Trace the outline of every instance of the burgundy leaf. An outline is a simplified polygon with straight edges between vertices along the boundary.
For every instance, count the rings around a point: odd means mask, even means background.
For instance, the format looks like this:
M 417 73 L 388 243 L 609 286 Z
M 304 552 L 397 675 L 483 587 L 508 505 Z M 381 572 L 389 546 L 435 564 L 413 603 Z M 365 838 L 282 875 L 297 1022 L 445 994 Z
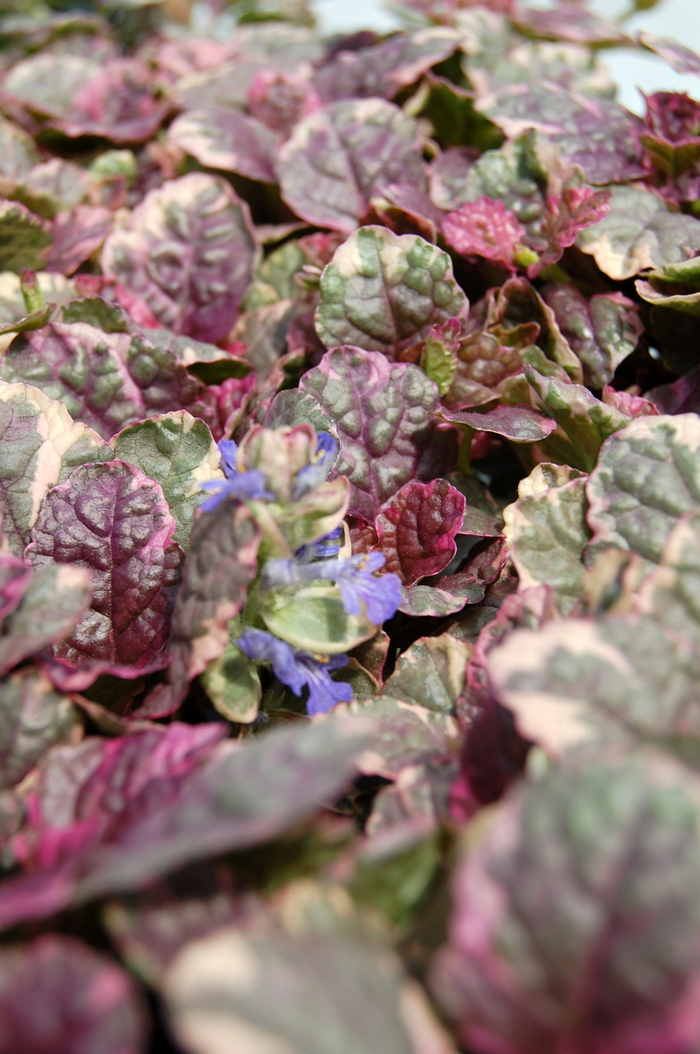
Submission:
M 452 412 L 441 411 L 440 416 L 451 423 L 465 425 L 476 430 L 494 433 L 517 443 L 537 442 L 549 436 L 557 427 L 557 422 L 526 406 L 514 406 L 502 405 L 486 413 L 470 412 L 466 411 Z
M 654 405 L 660 414 L 671 414 L 696 413 L 700 412 L 700 366 L 696 366 L 686 374 L 672 383 L 660 385 L 647 392 L 645 398 Z
M 379 98 L 338 102 L 316 111 L 299 123 L 280 151 L 278 166 L 282 197 L 295 213 L 311 223 L 349 234 L 367 217 L 372 196 L 388 184 L 402 182 L 424 189 L 426 184 L 425 168 L 422 158 L 422 137 L 417 123 L 392 104 Z
M 0 1054 L 142 1054 L 146 1049 L 147 1026 L 143 1001 L 131 977 L 115 963 L 76 938 L 57 934 L 44 934 L 29 944 L 6 945 L 0 951 Z
M 74 97 L 72 107 L 61 119 L 53 122 L 53 126 L 72 138 L 88 135 L 105 137 L 119 143 L 141 142 L 154 135 L 170 108 L 170 101 L 156 96 L 154 78 L 146 66 L 135 59 L 115 59 L 95 74 Z
M 378 217 L 397 234 L 416 234 L 434 244 L 443 219 L 443 212 L 433 204 L 427 192 L 407 183 L 395 183 L 384 187 L 381 193 L 371 199 L 372 208 Z
M 163 666 L 166 660 L 163 651 L 168 639 L 171 614 L 183 551 L 172 540 L 176 525 L 159 484 L 147 478 L 140 470 L 122 461 L 83 466 L 73 471 L 65 483 L 51 490 L 44 501 L 25 556 L 34 568 L 62 562 L 91 570 L 94 602 L 68 639 L 54 648 L 54 657 L 73 667 L 87 663 L 92 672 L 108 669 L 130 678 Z
M 455 451 L 453 430 L 442 431 L 432 416 L 439 405 L 438 387 L 415 365 L 389 362 L 385 355 L 350 347 L 341 347 L 328 352 L 317 367 L 303 375 L 299 388 L 315 398 L 335 422 L 340 440 L 340 459 L 337 466 L 338 473 L 347 476 L 351 485 L 350 514 L 373 522 L 380 509 L 406 484 L 414 480 L 428 481 L 450 470 Z
M 302 77 L 289 73 L 268 69 L 258 71 L 250 85 L 247 95 L 248 108 L 253 116 L 269 128 L 287 138 L 296 124 L 321 106 L 321 100 L 312 83 Z
M 112 233 L 105 244 L 102 260 L 104 275 L 121 283 L 129 292 L 145 302 L 163 327 L 203 340 L 216 341 L 226 336 L 237 317 L 241 300 L 252 278 L 257 248 L 247 205 L 239 199 L 228 182 L 203 173 L 192 173 L 181 178 L 168 181 L 162 188 L 150 191 L 130 216 L 127 226 Z
M 251 179 L 272 183 L 276 182 L 275 167 L 279 139 L 268 127 L 257 120 L 232 109 L 212 107 L 206 110 L 193 110 L 180 115 L 168 129 L 168 140 L 196 159 L 202 165 L 220 170 L 234 172 Z
M 31 579 L 31 572 L 23 560 L 13 554 L 6 546 L 6 541 L 3 536 L 0 540 L 0 630 L 5 618 L 17 607 Z
M 449 564 L 456 552 L 455 536 L 461 528 L 466 504 L 464 496 L 444 479 L 436 479 L 427 484 L 415 481 L 402 488 L 377 516 L 376 523 L 379 539 L 378 549 L 388 558 L 384 570 L 398 573 L 406 586 L 412 585 L 422 578 L 437 574 Z
M 442 221 L 442 229 L 447 243 L 463 256 L 475 255 L 501 263 L 512 270 L 515 269 L 515 257 L 527 234 L 526 230 L 519 222 L 515 212 L 505 206 L 501 200 L 493 200 L 486 195 L 475 202 L 466 202 L 455 211 L 449 213 Z
M 53 243 L 48 252 L 46 259 L 46 270 L 70 275 L 101 246 L 111 229 L 113 220 L 111 212 L 107 208 L 79 205 L 72 210 L 60 212 L 53 218 L 52 229 Z

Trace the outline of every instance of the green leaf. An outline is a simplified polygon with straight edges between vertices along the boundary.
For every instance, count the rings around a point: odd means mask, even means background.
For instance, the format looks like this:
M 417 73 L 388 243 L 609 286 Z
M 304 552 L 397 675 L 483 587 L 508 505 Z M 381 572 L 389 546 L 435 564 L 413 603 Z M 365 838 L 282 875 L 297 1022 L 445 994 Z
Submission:
M 0 790 L 18 784 L 36 764 L 51 745 L 68 739 L 78 726 L 77 714 L 70 700 L 56 691 L 43 673 L 31 667 L 25 667 L 4 678 L 0 684 Z
M 200 676 L 200 680 L 206 692 L 218 712 L 228 720 L 248 724 L 254 721 L 257 716 L 262 693 L 261 685 L 256 666 L 240 650 L 237 646 L 229 641 L 223 654 L 218 658 L 211 661 Z
M 599 268 L 610 277 L 619 281 L 632 277 L 649 268 L 659 268 L 668 264 L 677 264 L 700 251 L 700 221 L 679 212 L 670 212 L 665 203 L 654 193 L 637 185 L 613 186 L 609 214 L 602 220 L 579 232 L 576 244 L 583 252 L 593 255 Z
M 113 450 L 91 429 L 82 423 L 73 421 L 62 402 L 50 399 L 38 389 L 22 383 L 9 384 L 0 381 L 0 431 L 3 447 L 2 466 L 0 470 L 0 512 L 3 516 L 3 529 L 12 551 L 20 555 L 30 540 L 30 531 L 36 520 L 43 499 L 50 488 L 65 480 L 74 467 L 88 462 L 113 460 Z
M 207 425 L 184 410 L 156 416 L 128 427 L 116 435 L 111 441 L 117 459 L 129 462 L 142 470 L 146 475 L 160 483 L 166 500 L 177 523 L 174 539 L 187 549 L 196 507 L 208 496 L 199 486 L 205 481 L 225 478 L 220 466 L 220 454 Z
M 615 742 L 631 747 L 647 742 L 674 749 L 688 736 L 697 742 L 697 754 L 700 759 L 700 710 L 696 704 L 700 659 L 689 642 L 664 630 L 654 618 L 643 616 L 609 618 L 597 623 L 587 619 L 571 619 L 547 624 L 538 630 L 521 629 L 509 634 L 502 644 L 488 653 L 489 680 L 499 699 L 514 712 L 520 733 L 557 757 L 582 745 Z
M 395 235 L 386 228 L 369 225 L 352 234 L 336 252 L 320 278 L 321 300 L 316 312 L 316 327 L 320 340 L 328 348 L 349 344 L 370 351 L 381 351 L 393 360 L 400 351 L 426 338 L 433 325 L 445 323 L 450 317 L 465 317 L 469 306 L 466 297 L 455 281 L 449 255 L 416 235 Z
M 664 547 L 659 567 L 651 573 L 643 584 L 638 602 L 640 609 L 686 639 L 700 644 L 700 511 L 693 511 L 683 516 L 669 534 Z
M 437 637 L 424 637 L 414 643 L 398 657 L 394 672 L 385 684 L 382 694 L 423 707 L 440 714 L 453 715 L 455 711 L 455 704 L 464 689 L 466 664 L 471 655 L 470 647 L 446 633 Z
M 519 576 L 521 589 L 544 584 L 551 586 L 555 594 L 559 611 L 566 616 L 584 594 L 584 572 L 583 555 L 590 536 L 585 517 L 587 506 L 585 490 L 587 477 L 572 469 L 564 474 L 570 479 L 552 484 L 549 480 L 557 472 L 557 466 L 540 464 L 519 486 L 519 499 L 510 507 L 508 537 L 510 554 Z
M 671 416 L 651 416 L 634 419 L 608 439 L 601 449 L 597 466 L 591 473 L 587 491 L 590 505 L 588 519 L 593 535 L 588 557 L 589 563 L 604 547 L 611 546 L 637 553 L 645 570 L 649 571 L 660 561 L 667 538 L 680 516 L 700 507 L 700 418 L 694 413 Z
M 24 269 L 37 269 L 41 267 L 44 250 L 51 244 L 52 239 L 48 226 L 38 217 L 31 212 L 23 205 L 17 202 L 0 199 L 0 271 L 10 271 L 19 272 Z
M 589 473 L 595 466 L 599 450 L 603 442 L 613 433 L 629 424 L 629 417 L 597 399 L 584 387 L 577 384 L 566 384 L 554 377 L 544 377 L 531 367 L 525 367 L 525 375 L 528 383 L 535 394 L 542 410 L 557 421 L 560 431 L 550 436 L 541 443 L 541 449 L 551 460 L 570 465 Z
M 262 607 L 261 612 L 270 631 L 293 646 L 317 654 L 326 655 L 343 653 L 374 636 L 377 627 L 364 616 L 357 616 L 346 614 L 338 587 L 313 586 L 298 591 L 292 596 L 280 594 L 270 595 Z

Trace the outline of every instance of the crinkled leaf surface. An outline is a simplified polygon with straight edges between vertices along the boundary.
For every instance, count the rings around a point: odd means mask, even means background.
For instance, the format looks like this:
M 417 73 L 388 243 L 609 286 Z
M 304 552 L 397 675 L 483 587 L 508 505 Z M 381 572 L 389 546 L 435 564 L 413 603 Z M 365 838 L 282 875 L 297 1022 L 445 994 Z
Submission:
M 36 520 L 43 499 L 50 488 L 63 481 L 74 467 L 83 463 L 111 460 L 113 452 L 92 429 L 79 422 L 74 422 L 61 402 L 51 399 L 38 389 L 21 383 L 11 384 L 0 382 L 0 436 L 3 452 L 0 474 L 0 510 L 3 515 L 3 530 L 13 551 L 20 554 L 30 539 L 30 531 Z
M 145 302 L 163 326 L 205 341 L 215 341 L 225 336 L 234 322 L 245 290 L 252 279 L 257 249 L 247 207 L 225 181 L 203 173 L 191 173 L 150 192 L 132 214 L 127 227 L 112 233 L 105 244 L 102 259 L 103 271 Z
M 187 549 L 196 507 L 207 497 L 200 487 L 203 482 L 214 479 L 223 479 L 218 449 L 206 424 L 183 410 L 150 418 L 128 427 L 114 437 L 111 444 L 117 458 L 141 469 L 146 476 L 160 484 L 169 507 L 176 521 L 174 540 Z
M 325 355 L 318 367 L 306 373 L 300 382 L 300 389 L 314 397 L 334 420 L 340 441 L 340 458 L 336 471 L 348 478 L 351 488 L 349 513 L 373 522 L 382 505 L 389 501 L 406 484 L 415 480 L 429 480 L 446 471 L 454 450 L 451 433 L 440 433 L 436 421 L 430 416 L 437 408 L 439 397 L 437 386 L 417 367 L 410 364 L 391 364 L 384 355 L 355 348 L 338 348 Z
M 645 757 L 604 764 L 590 764 L 581 771 L 559 771 L 524 787 L 497 808 L 475 844 L 458 866 L 453 885 L 454 905 L 448 945 L 439 953 L 431 984 L 444 1010 L 457 1022 L 463 1043 L 477 1052 L 517 1051 L 521 1054 L 552 1054 L 557 1050 L 639 1050 L 639 1039 L 682 1051 L 681 1028 L 697 1036 L 699 1010 L 694 995 L 699 963 L 697 938 L 700 919 L 694 889 L 700 874 L 697 789 L 694 782 L 662 759 Z
M 3 678 L 0 684 L 0 787 L 4 789 L 18 784 L 31 770 L 50 746 L 68 738 L 78 725 L 77 714 L 69 699 L 57 692 L 45 674 L 26 666 Z
M 259 120 L 232 109 L 214 108 L 205 110 L 191 110 L 179 116 L 168 129 L 168 139 L 202 164 L 208 167 L 237 173 L 252 179 L 272 183 L 276 182 L 275 168 L 278 146 L 278 136 Z
M 587 489 L 589 503 L 588 522 L 592 529 L 591 556 L 604 547 L 613 546 L 639 554 L 647 571 L 660 560 L 666 540 L 678 517 L 700 506 L 700 422 L 696 414 L 682 414 L 675 416 L 649 416 L 637 418 L 606 441 L 601 450 L 597 465 L 592 472 Z
M 557 423 L 560 431 L 550 435 L 541 448 L 554 459 L 588 472 L 594 467 L 601 444 L 614 432 L 626 426 L 629 420 L 627 416 L 617 409 L 598 400 L 582 385 L 564 383 L 555 377 L 545 377 L 532 368 L 526 366 L 525 375 L 543 410 L 551 415 Z
M 97 326 L 84 322 L 54 322 L 37 331 L 19 336 L 11 345 L 0 364 L 0 377 L 7 382 L 22 381 L 35 385 L 53 399 L 60 399 L 73 417 L 82 420 L 107 440 L 124 426 L 147 417 L 149 412 L 174 410 L 194 402 L 202 386 L 179 361 L 177 355 L 164 346 L 155 346 L 141 337 L 120 331 L 107 333 Z
M 642 174 L 635 132 L 642 127 L 640 119 L 610 99 L 586 97 L 551 82 L 540 83 L 490 84 L 488 76 L 481 78 L 475 108 L 501 128 L 509 138 L 514 138 L 533 128 L 555 144 L 565 159 L 580 166 L 587 182 L 597 186 L 639 178 Z
M 681 262 L 700 251 L 700 221 L 689 215 L 670 212 L 664 202 L 652 192 L 637 185 L 613 187 L 608 216 L 578 234 L 576 245 L 584 252 L 592 255 L 601 270 L 615 280 L 623 280 L 638 274 L 643 270 Z
M 372 226 L 363 228 L 349 238 L 337 251 L 321 277 L 321 300 L 316 312 L 316 328 L 322 343 L 327 347 L 349 344 L 371 351 L 381 351 L 394 359 L 398 352 L 426 337 L 433 325 L 447 322 L 452 317 L 466 317 L 469 303 L 453 277 L 451 260 L 447 254 L 416 235 L 395 235 L 385 228 Z
M 585 517 L 588 503 L 585 492 L 587 477 L 583 474 L 558 485 L 548 485 L 546 469 L 555 467 L 539 465 L 526 480 L 521 481 L 518 500 L 512 508 L 510 531 L 508 537 L 510 554 L 519 576 L 521 589 L 543 584 L 552 586 L 559 610 L 566 616 L 584 593 L 584 571 L 583 556 L 590 536 Z
M 74 667 L 84 662 L 102 664 L 128 671 L 128 677 L 163 665 L 162 651 L 168 639 L 175 586 L 179 578 L 182 550 L 173 540 L 176 524 L 158 483 L 147 478 L 139 469 L 120 460 L 105 464 L 83 466 L 73 471 L 65 483 L 51 490 L 44 501 L 25 557 L 37 568 L 56 563 L 88 568 L 92 574 L 93 602 L 67 641 L 54 647 L 54 655 Z
M 588 300 L 573 285 L 561 284 L 548 285 L 543 291 L 543 299 L 552 309 L 563 334 L 582 364 L 585 384 L 596 391 L 611 381 L 616 369 L 625 358 L 633 352 L 643 331 L 643 327 L 636 306 L 620 293 L 596 294 Z
M 403 182 L 425 189 L 427 181 L 422 155 L 422 136 L 416 121 L 404 115 L 398 107 L 381 99 L 371 98 L 338 102 L 317 110 L 300 122 L 279 152 L 278 171 L 282 196 L 287 205 L 299 216 L 311 223 L 349 234 L 359 226 L 368 215 L 370 198 L 388 184 Z
M 398 573 L 405 585 L 412 585 L 421 578 L 437 574 L 446 568 L 456 553 L 455 537 L 461 528 L 466 504 L 464 496 L 446 480 L 438 479 L 426 484 L 415 481 L 400 490 L 389 504 L 385 505 L 374 522 L 379 536 L 379 549 L 386 557 L 385 571 Z
M 145 1007 L 132 978 L 111 959 L 74 937 L 57 934 L 44 934 L 28 944 L 5 945 L 0 952 L 0 1051 L 4 1054 L 80 1054 L 89 1050 L 92 1054 L 143 1054 L 147 1033 Z

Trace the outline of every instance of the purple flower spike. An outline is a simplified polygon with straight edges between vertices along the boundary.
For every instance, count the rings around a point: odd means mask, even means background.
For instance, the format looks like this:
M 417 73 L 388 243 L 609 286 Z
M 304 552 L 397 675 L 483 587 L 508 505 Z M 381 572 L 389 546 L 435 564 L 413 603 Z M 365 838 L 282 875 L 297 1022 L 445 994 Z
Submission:
M 337 459 L 339 448 L 338 443 L 328 432 L 319 432 L 317 438 L 317 447 L 314 459 L 310 464 L 305 466 L 298 471 L 295 478 L 292 491 L 293 500 L 299 500 L 326 480 Z
M 221 455 L 221 462 L 226 480 L 213 480 L 200 484 L 201 489 L 212 493 L 212 497 L 201 504 L 202 512 L 210 512 L 222 502 L 231 497 L 240 501 L 247 500 L 274 500 L 274 495 L 266 490 L 266 480 L 263 472 L 258 470 L 240 471 L 236 464 L 237 444 L 232 440 L 222 440 L 218 444 Z
M 308 686 L 309 698 L 307 702 L 307 712 L 311 715 L 327 712 L 341 701 L 350 702 L 353 694 L 351 686 L 347 683 L 332 681 L 330 671 L 346 666 L 349 660 L 346 655 L 335 655 L 319 659 L 303 651 L 294 650 L 290 645 L 266 631 L 251 628 L 245 631 L 237 641 L 237 645 L 250 659 L 270 662 L 276 677 L 293 690 L 295 695 L 300 696 L 303 687 Z
M 401 601 L 402 585 L 398 575 L 391 573 L 375 578 L 373 572 L 382 568 L 386 560 L 384 553 L 372 552 L 336 562 L 336 569 L 326 576 L 333 578 L 339 586 L 345 611 L 349 614 L 358 615 L 362 613 L 361 602 L 364 602 L 367 616 L 377 626 L 394 616 Z

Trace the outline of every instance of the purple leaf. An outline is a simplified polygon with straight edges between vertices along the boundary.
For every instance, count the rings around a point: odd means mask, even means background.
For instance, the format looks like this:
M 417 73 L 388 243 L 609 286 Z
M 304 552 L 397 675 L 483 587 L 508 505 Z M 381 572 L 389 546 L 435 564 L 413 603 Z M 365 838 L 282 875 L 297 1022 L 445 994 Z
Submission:
M 106 894 L 139 889 L 189 862 L 267 842 L 316 812 L 322 803 L 335 801 L 354 775 L 356 759 L 368 742 L 368 723 L 354 720 L 295 725 L 273 731 L 242 744 L 223 743 L 211 750 L 226 728 L 223 722 L 196 726 L 178 724 L 110 741 L 87 739 L 78 747 L 53 749 L 44 770 L 44 784 L 38 807 L 42 822 L 36 835 L 28 828 L 12 840 L 16 854 L 25 848 L 25 870 L 0 885 L 0 929 L 24 919 L 41 918 L 71 904 L 79 904 Z
M 112 61 L 95 73 L 81 88 L 73 98 L 71 107 L 60 119 L 52 122 L 52 126 L 72 138 L 83 136 L 102 136 L 118 143 L 142 142 L 154 135 L 171 107 L 169 100 L 157 97 L 154 77 L 145 65 L 135 59 L 121 58 Z
M 234 110 L 213 107 L 206 110 L 193 110 L 180 115 L 168 129 L 168 140 L 196 159 L 201 165 L 221 170 L 233 172 L 251 179 L 272 183 L 276 182 L 275 166 L 278 148 L 278 136 L 260 121 Z
M 190 539 L 190 544 L 182 573 L 182 581 L 173 613 L 171 646 L 172 660 L 163 683 L 155 687 L 139 711 L 139 716 L 149 717 L 164 716 L 174 712 L 186 695 L 189 682 L 203 670 L 210 661 L 222 655 L 229 639 L 228 622 L 240 612 L 245 602 L 248 587 L 257 573 L 257 554 L 262 533 L 244 505 L 234 501 L 224 501 L 209 513 L 197 512 Z
M 105 208 L 79 204 L 76 208 L 58 213 L 54 218 L 52 224 L 52 232 L 53 242 L 46 256 L 45 266 L 47 271 L 59 272 L 66 275 L 70 275 L 95 252 L 100 248 L 112 227 L 113 219 L 111 212 Z
M 488 586 L 497 579 L 508 559 L 508 552 L 503 538 L 498 537 L 494 540 L 488 539 L 477 545 L 455 574 L 438 576 L 431 584 L 409 586 L 405 588 L 400 610 L 414 616 L 444 617 L 459 611 L 467 604 L 479 604 L 484 598 Z
M 526 229 L 521 225 L 515 212 L 505 206 L 501 200 L 494 201 L 486 195 L 475 202 L 466 202 L 455 211 L 449 213 L 442 221 L 442 229 L 446 242 L 462 256 L 476 255 L 502 264 L 514 271 L 516 255 L 527 235 Z
M 314 75 L 313 83 L 324 102 L 333 102 L 342 99 L 355 99 L 373 97 L 393 98 L 402 88 L 412 84 L 433 66 L 449 57 L 459 45 L 459 37 L 453 30 L 434 27 L 411 34 L 397 34 L 392 38 L 375 45 L 357 50 L 341 50 Z
M 56 563 L 88 568 L 92 574 L 93 604 L 66 641 L 54 647 L 54 656 L 73 668 L 88 663 L 91 670 L 119 669 L 119 675 L 131 678 L 164 665 L 163 651 L 168 639 L 175 586 L 179 578 L 182 550 L 172 540 L 176 525 L 160 486 L 128 463 L 116 461 L 100 465 L 87 465 L 74 470 L 65 483 L 52 489 L 45 499 L 25 554 L 32 567 L 43 567 Z
M 632 40 L 615 25 L 588 11 L 575 0 L 564 1 L 552 10 L 534 10 L 530 8 L 521 10 L 516 17 L 516 24 L 528 32 L 544 38 L 576 44 L 597 46 L 606 45 L 632 45 Z
M 0 643 L 0 676 L 4 674 L 24 659 L 50 645 L 64 640 L 75 628 L 80 618 L 91 603 L 91 576 L 87 569 L 66 565 L 46 567 L 34 572 L 24 589 L 18 606 L 5 618 Z
M 279 152 L 278 169 L 282 196 L 287 205 L 297 214 L 311 223 L 349 234 L 368 217 L 371 197 L 387 184 L 403 182 L 425 190 L 427 180 L 422 155 L 422 136 L 417 122 L 405 116 L 399 108 L 381 99 L 365 99 L 340 102 L 318 110 L 300 122 Z
M 6 616 L 16 609 L 31 579 L 31 572 L 23 560 L 13 554 L 9 549 L 5 538 L 0 536 L 0 630 Z
M 617 368 L 624 359 L 634 351 L 643 332 L 643 327 L 636 305 L 620 293 L 597 294 L 588 299 L 572 284 L 558 283 L 544 287 L 542 297 L 553 311 L 562 333 L 582 363 L 585 384 L 596 391 L 610 382 Z
M 5 945 L 0 951 L 0 1054 L 92 1054 L 142 1054 L 146 1049 L 147 1030 L 144 1002 L 131 977 L 109 958 L 96 952 L 77 938 L 59 934 L 44 934 L 29 944 Z
M 156 412 L 168 412 L 194 403 L 203 386 L 178 360 L 176 355 L 165 347 L 154 346 L 139 336 L 120 331 L 107 333 L 97 326 L 82 322 L 56 323 L 16 338 L 0 364 L 0 377 L 9 383 L 20 380 L 36 385 L 54 399 L 60 399 L 74 418 L 82 420 L 107 439 L 126 426 Z
M 661 56 L 677 73 L 700 75 L 700 57 L 692 50 L 672 39 L 641 31 L 638 34 L 638 39 L 642 46 Z
M 501 435 L 516 443 L 539 442 L 551 434 L 557 428 L 557 422 L 526 406 L 514 406 L 502 405 L 486 413 L 462 411 L 456 412 L 441 412 L 440 416 L 451 423 Z
M 549 82 L 505 84 L 495 81 L 492 87 L 486 74 L 481 80 L 475 108 L 499 126 L 509 138 L 514 139 L 533 128 L 557 145 L 562 156 L 571 163 L 580 165 L 587 182 L 597 186 L 631 180 L 642 175 L 636 136 L 641 127 L 640 119 L 611 99 L 587 97 Z
M 397 183 L 386 186 L 381 193 L 371 199 L 372 209 L 381 220 L 397 234 L 416 234 L 434 244 L 443 219 L 443 213 L 434 205 L 426 192 L 411 184 Z
M 443 210 L 452 211 L 464 202 L 463 189 L 470 170 L 479 155 L 477 151 L 461 147 L 451 147 L 438 156 L 429 166 L 429 178 L 430 196 L 435 206 Z
M 327 353 L 316 368 L 306 373 L 300 383 L 301 390 L 313 396 L 335 422 L 340 442 L 340 457 L 337 473 L 348 477 L 351 487 L 349 513 L 373 522 L 381 507 L 393 498 L 404 485 L 416 479 L 428 481 L 449 470 L 455 451 L 453 430 L 443 431 L 431 416 L 440 402 L 437 386 L 418 367 L 411 364 L 391 364 L 383 354 L 343 346 Z
M 227 182 L 203 173 L 193 173 L 166 183 L 162 188 L 150 191 L 132 214 L 126 228 L 113 232 L 105 244 L 102 261 L 104 274 L 122 283 L 128 291 L 145 301 L 162 326 L 204 340 L 215 341 L 226 336 L 237 317 L 243 294 L 252 279 L 257 250 L 247 205 L 240 200 Z
M 700 412 L 700 366 L 696 366 L 689 372 L 672 383 L 660 385 L 647 392 L 645 397 L 656 407 L 658 413 L 671 415 Z
M 253 117 L 284 138 L 288 138 L 296 124 L 321 106 L 321 100 L 311 82 L 299 76 L 269 69 L 265 69 L 256 74 L 248 90 L 247 97 L 248 108 Z
M 455 537 L 462 525 L 466 503 L 464 496 L 444 479 L 436 479 L 427 484 L 415 481 L 405 486 L 377 516 L 376 527 L 379 537 L 378 548 L 386 557 L 385 571 L 398 573 L 406 586 L 412 585 L 422 578 L 437 574 L 449 564 L 456 552 Z
M 698 795 L 688 771 L 652 754 L 607 762 L 588 758 L 586 763 L 529 780 L 496 807 L 475 834 L 453 877 L 453 908 L 448 942 L 434 961 L 431 986 L 443 1009 L 457 1026 L 462 1044 L 477 1054 L 553 1054 L 557 1051 L 633 1054 L 654 1050 L 678 1054 L 692 1048 L 700 1034 L 700 1006 L 695 997 L 700 966 L 695 888 L 700 876 L 697 851 Z

